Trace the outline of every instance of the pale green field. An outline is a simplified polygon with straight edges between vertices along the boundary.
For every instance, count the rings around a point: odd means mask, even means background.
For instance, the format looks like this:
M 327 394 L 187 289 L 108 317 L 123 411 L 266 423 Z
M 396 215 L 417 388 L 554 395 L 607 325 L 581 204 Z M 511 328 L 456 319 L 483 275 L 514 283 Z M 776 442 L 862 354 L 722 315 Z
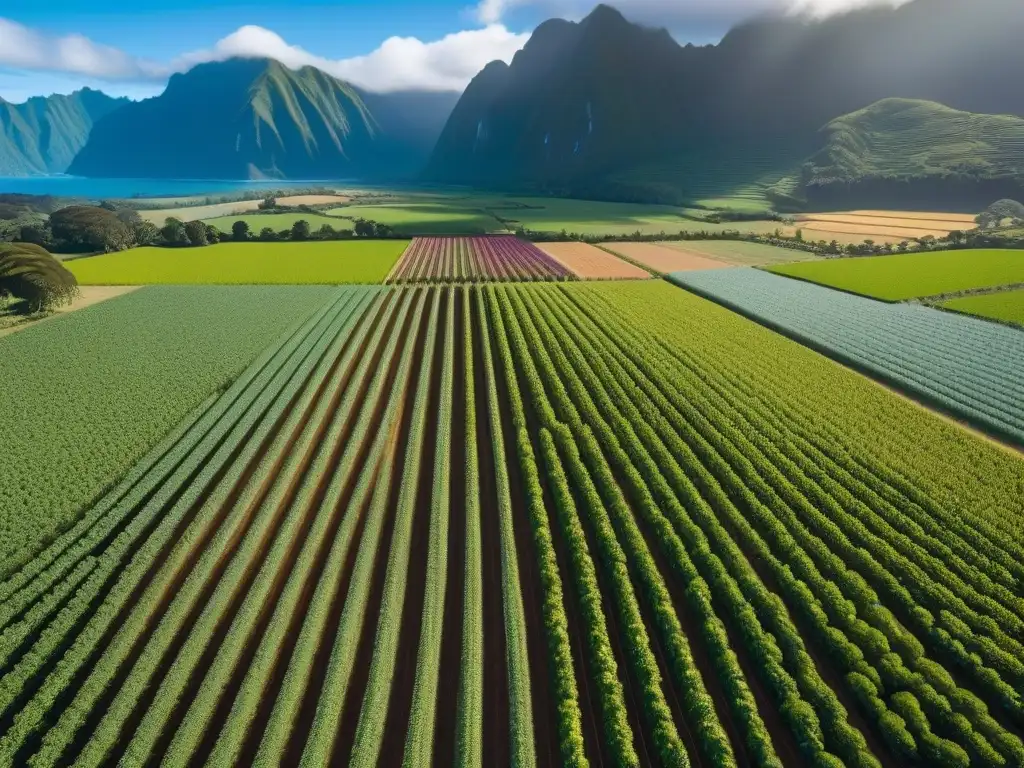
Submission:
M 739 266 L 762 266 L 815 260 L 821 258 L 813 253 L 752 242 L 727 240 L 702 240 L 698 241 L 671 241 L 658 244 L 679 250 L 704 256 Z
M 359 240 L 294 243 L 229 243 L 197 248 L 141 248 L 66 262 L 82 285 L 204 284 L 320 284 L 381 283 L 409 243 L 402 240 Z
M 943 303 L 942 306 L 961 312 L 985 318 L 999 320 L 1024 326 L 1024 290 L 1015 290 L 998 293 L 954 299 Z
M 331 209 L 327 213 L 352 219 L 362 218 L 390 226 L 397 232 L 412 234 L 483 234 L 504 231 L 504 226 L 492 215 L 483 209 L 460 205 L 454 201 L 450 203 L 435 202 L 345 206 Z M 349 228 L 355 225 L 353 221 L 340 223 Z

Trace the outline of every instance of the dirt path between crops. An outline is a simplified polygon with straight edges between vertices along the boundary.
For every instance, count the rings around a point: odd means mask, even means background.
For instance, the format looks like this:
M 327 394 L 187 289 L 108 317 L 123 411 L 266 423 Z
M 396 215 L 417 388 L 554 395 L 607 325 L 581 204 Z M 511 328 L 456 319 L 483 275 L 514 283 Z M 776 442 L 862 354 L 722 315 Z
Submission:
M 51 314 L 34 319 L 27 320 L 16 325 L 0 329 L 0 338 L 40 324 L 52 319 L 137 290 L 143 286 L 79 286 L 80 296 L 67 305 L 58 308 Z

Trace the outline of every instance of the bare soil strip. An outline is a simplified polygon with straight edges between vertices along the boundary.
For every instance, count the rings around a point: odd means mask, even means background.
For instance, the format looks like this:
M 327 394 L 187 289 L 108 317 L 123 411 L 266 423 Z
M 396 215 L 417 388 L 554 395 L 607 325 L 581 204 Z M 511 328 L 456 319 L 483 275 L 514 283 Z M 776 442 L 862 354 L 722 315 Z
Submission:
M 678 271 L 687 271 L 730 268 L 731 265 L 706 257 L 650 243 L 616 242 L 605 245 L 607 249 L 659 273 L 668 273 Z
M 968 214 L 937 212 L 926 212 L 879 210 L 854 210 L 846 213 L 850 215 L 872 217 L 891 218 L 930 221 L 956 222 L 962 224 L 975 224 L 975 214 Z
M 606 251 L 586 243 L 570 242 L 552 242 L 550 243 L 536 243 L 537 247 L 562 264 L 582 279 L 646 279 L 651 276 L 648 272 Z
M 491 429 L 487 390 L 482 363 L 475 366 L 475 400 L 478 405 L 477 432 L 477 446 L 479 450 L 481 538 L 483 552 L 484 638 L 484 720 L 483 751 L 489 763 L 498 766 L 508 765 L 510 761 L 510 717 L 509 686 L 506 661 L 507 647 L 502 594 L 501 551 L 495 472 L 495 458 L 491 437 Z M 484 361 L 483 343 L 491 343 L 490 339 L 484 338 L 478 312 L 474 312 L 473 353 L 474 361 Z M 477 302 L 481 299 L 480 292 L 474 291 Z

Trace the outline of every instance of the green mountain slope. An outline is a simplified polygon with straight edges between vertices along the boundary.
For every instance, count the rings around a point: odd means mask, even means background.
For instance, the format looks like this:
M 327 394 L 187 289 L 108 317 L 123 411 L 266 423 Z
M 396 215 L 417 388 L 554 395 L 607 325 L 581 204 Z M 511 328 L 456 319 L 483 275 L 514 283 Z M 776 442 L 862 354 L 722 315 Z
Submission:
M 920 197 L 930 188 L 955 187 L 964 193 L 976 188 L 980 200 L 990 200 L 1001 188 L 1017 197 L 1024 183 L 1024 119 L 1010 115 L 986 115 L 959 111 L 933 102 L 893 98 L 880 101 L 830 122 L 822 131 L 823 147 L 803 166 L 801 182 L 805 195 L 812 201 L 824 201 L 837 197 L 876 196 L 884 194 Z
M 128 103 L 128 99 L 114 99 L 100 92 L 86 88 L 68 95 L 54 95 L 47 97 L 35 97 L 22 104 L 15 105 L 0 99 L 0 176 L 15 176 L 66 172 L 73 158 L 86 143 L 95 122 Z
M 409 94 L 375 95 L 371 98 L 390 107 L 382 110 L 382 121 L 375 119 L 362 95 L 350 85 L 310 66 L 294 71 L 275 61 L 262 59 L 235 59 L 198 66 L 171 79 L 163 95 L 129 105 L 98 124 L 88 142 L 71 165 L 70 172 L 93 177 L 262 178 L 333 179 L 356 177 L 397 177 L 418 170 L 429 150 L 414 143 L 425 143 L 420 136 L 429 131 L 429 124 L 414 138 L 409 134 L 407 114 L 399 102 L 410 99 Z M 439 131 L 440 119 L 433 120 Z

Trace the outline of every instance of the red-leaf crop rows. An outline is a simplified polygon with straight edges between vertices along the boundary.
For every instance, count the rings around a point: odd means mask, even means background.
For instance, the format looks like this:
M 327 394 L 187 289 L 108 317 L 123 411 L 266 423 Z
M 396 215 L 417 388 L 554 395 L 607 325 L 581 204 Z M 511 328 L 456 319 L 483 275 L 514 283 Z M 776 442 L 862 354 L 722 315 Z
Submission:
M 423 237 L 413 240 L 388 278 L 388 283 L 459 283 L 464 282 L 560 280 L 574 279 L 573 273 L 563 265 L 530 243 L 513 236 L 478 236 L 474 237 Z

